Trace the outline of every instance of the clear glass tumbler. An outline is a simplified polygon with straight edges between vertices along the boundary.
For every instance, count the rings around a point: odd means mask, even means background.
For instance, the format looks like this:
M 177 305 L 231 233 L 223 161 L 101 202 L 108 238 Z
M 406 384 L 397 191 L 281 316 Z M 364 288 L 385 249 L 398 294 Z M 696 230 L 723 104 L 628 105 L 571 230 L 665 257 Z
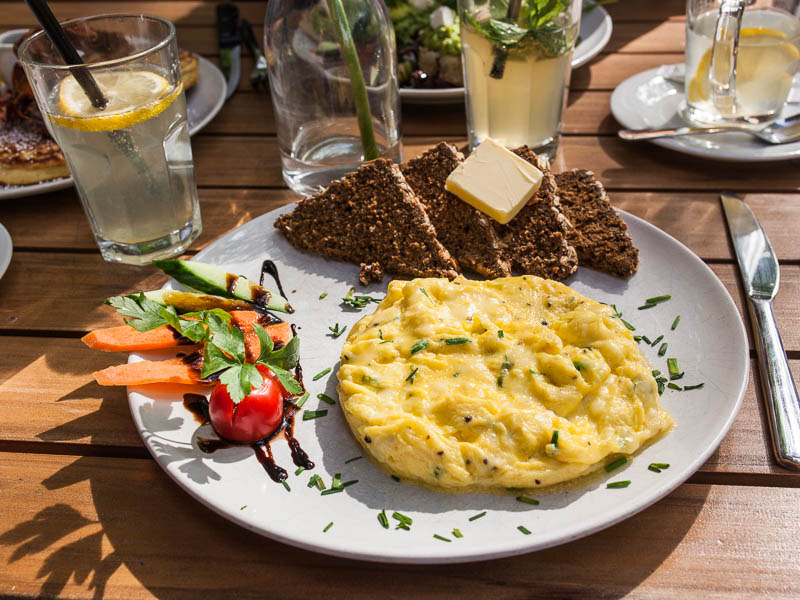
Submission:
M 683 115 L 687 121 L 698 124 L 751 126 L 757 128 L 778 118 L 792 88 L 793 79 L 800 66 L 800 20 L 791 11 L 797 3 L 793 0 L 687 0 L 686 27 L 686 59 L 685 78 L 686 100 Z
M 582 0 L 556 0 L 545 2 L 530 0 L 458 0 L 469 140 L 471 150 L 489 136 L 508 147 L 528 145 L 539 155 L 550 161 L 555 156 L 561 131 L 562 118 L 571 69 L 571 56 L 579 29 Z
M 341 48 L 335 22 L 331 17 L 333 0 L 270 0 L 265 19 L 265 52 L 268 64 L 270 85 L 281 155 L 283 177 L 289 187 L 301 195 L 313 195 L 332 181 L 357 168 L 364 158 L 355 98 L 345 54 Z M 369 116 L 380 156 L 401 161 L 400 112 L 395 41 L 386 6 L 382 0 L 343 0 L 342 4 L 365 83 Z
M 102 111 L 94 107 L 73 73 L 75 68 L 64 64 L 48 37 L 42 32 L 32 35 L 19 47 L 19 57 L 34 90 L 38 104 L 50 131 L 64 153 L 103 257 L 108 261 L 139 264 L 183 253 L 202 230 L 174 25 L 159 17 L 139 15 L 105 15 L 64 22 L 62 26 L 109 103 Z

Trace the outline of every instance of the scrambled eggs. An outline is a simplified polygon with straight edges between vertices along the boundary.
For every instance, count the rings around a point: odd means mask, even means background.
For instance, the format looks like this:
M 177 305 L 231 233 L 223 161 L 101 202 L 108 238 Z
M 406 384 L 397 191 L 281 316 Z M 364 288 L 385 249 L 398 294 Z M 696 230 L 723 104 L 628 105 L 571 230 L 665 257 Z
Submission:
M 561 283 L 529 276 L 484 281 L 429 279 L 390 282 L 387 295 L 374 312 L 357 322 L 343 348 L 338 374 L 340 403 L 352 432 L 368 453 L 392 474 L 419 483 L 451 491 L 541 487 L 567 481 L 601 468 L 611 454 L 635 452 L 645 441 L 673 427 L 671 416 L 661 408 L 655 379 L 632 336 L 611 307 L 582 296 Z

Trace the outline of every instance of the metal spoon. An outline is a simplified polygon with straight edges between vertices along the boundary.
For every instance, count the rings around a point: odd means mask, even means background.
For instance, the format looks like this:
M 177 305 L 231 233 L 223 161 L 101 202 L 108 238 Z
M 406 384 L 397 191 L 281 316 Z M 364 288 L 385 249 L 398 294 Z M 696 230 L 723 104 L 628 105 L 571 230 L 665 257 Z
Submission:
M 711 134 L 723 132 L 739 132 L 748 133 L 770 144 L 785 144 L 800 139 L 800 114 L 786 118 L 778 120 L 763 129 L 756 130 L 745 127 L 733 126 L 711 127 L 683 127 L 671 129 L 649 130 L 642 130 L 638 131 L 625 129 L 618 131 L 618 135 L 622 140 L 633 141 L 701 134 Z

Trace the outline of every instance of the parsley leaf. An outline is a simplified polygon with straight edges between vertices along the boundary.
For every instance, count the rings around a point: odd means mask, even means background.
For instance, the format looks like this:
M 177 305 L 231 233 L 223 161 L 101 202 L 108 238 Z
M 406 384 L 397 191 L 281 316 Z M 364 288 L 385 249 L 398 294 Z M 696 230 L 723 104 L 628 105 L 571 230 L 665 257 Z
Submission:
M 105 300 L 105 303 L 113 307 L 122 315 L 131 318 L 124 320 L 127 324 L 142 332 L 154 329 L 169 323 L 162 314 L 163 305 L 146 298 L 142 291 L 137 295 L 131 295 L 112 297 Z

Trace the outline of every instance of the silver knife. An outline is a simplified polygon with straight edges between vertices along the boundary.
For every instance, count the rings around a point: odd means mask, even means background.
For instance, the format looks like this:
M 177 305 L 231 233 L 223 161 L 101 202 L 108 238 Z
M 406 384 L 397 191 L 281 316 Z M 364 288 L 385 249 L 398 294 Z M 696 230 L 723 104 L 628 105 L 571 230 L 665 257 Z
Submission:
M 220 67 L 226 79 L 226 101 L 237 90 L 240 75 L 241 43 L 239 35 L 239 16 L 238 9 L 234 4 L 225 3 L 217 5 L 217 24 L 220 61 Z
M 800 402 L 777 326 L 771 302 L 777 294 L 779 283 L 779 266 L 776 256 L 766 235 L 752 211 L 740 197 L 728 192 L 722 192 L 720 196 L 739 265 L 747 297 L 755 341 L 764 399 L 771 429 L 773 450 L 778 463 L 785 468 L 800 470 Z

